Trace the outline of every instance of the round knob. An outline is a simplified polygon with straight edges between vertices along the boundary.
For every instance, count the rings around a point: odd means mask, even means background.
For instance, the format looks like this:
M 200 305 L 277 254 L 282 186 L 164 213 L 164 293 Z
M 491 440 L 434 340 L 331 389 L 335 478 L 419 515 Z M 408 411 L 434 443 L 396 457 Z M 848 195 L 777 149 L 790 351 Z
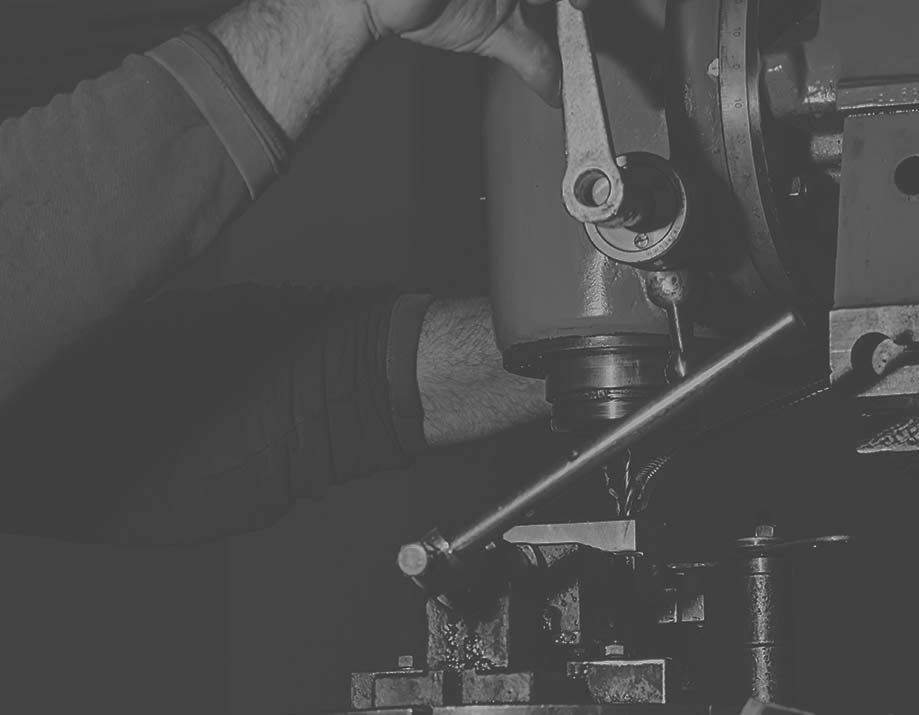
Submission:
M 398 556 L 398 564 L 400 569 L 406 576 L 413 577 L 421 575 L 427 568 L 430 558 L 429 554 L 422 544 L 416 542 L 401 546 Z

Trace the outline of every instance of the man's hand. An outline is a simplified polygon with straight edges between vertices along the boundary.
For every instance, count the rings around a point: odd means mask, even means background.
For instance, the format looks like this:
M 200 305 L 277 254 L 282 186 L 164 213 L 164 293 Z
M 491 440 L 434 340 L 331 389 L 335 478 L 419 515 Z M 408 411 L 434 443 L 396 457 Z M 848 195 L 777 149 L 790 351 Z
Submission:
M 524 20 L 524 7 L 567 1 L 584 10 L 592 0 L 247 0 L 211 24 L 209 29 L 221 41 L 263 105 L 292 139 L 298 138 L 351 65 L 374 40 L 391 34 L 438 49 L 481 54 L 507 63 L 550 104 L 560 105 L 560 60 L 554 43 L 541 36 Z
M 500 60 L 514 69 L 522 79 L 551 104 L 559 105 L 560 65 L 556 49 L 525 22 L 522 5 L 542 5 L 556 0 L 359 0 L 365 3 L 371 31 L 378 37 L 393 34 L 418 43 L 445 50 L 474 53 Z M 590 0 L 561 0 L 585 9 Z

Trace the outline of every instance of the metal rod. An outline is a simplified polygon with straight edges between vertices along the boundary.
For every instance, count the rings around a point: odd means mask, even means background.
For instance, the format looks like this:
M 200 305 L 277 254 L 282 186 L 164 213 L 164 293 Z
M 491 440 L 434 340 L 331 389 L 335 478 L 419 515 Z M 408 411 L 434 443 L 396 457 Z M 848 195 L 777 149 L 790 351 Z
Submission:
M 698 402 L 712 386 L 745 368 L 766 349 L 791 333 L 800 325 L 793 312 L 787 312 L 763 327 L 753 335 L 713 360 L 680 383 L 620 422 L 604 435 L 564 462 L 550 468 L 524 489 L 470 524 L 447 540 L 449 553 L 455 554 L 487 543 L 516 523 L 537 505 L 585 475 L 600 467 L 614 455 L 661 427 Z

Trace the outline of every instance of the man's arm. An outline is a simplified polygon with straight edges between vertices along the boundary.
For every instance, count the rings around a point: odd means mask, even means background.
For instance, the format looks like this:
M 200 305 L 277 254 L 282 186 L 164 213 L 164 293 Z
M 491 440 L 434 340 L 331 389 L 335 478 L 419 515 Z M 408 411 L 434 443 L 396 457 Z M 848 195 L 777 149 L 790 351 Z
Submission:
M 486 300 L 440 300 L 379 290 L 350 294 L 249 286 L 162 295 L 111 323 L 95 337 L 79 344 L 0 412 L 0 530 L 81 541 L 148 545 L 193 543 L 266 527 L 288 512 L 299 498 L 319 498 L 334 486 L 406 465 L 429 447 L 486 435 L 544 414 L 541 382 L 517 379 L 501 371 Z
M 212 25 L 212 33 L 187 33 L 144 55 L 129 58 L 120 69 L 78 86 L 72 94 L 56 98 L 49 105 L 0 124 L 0 403 L 37 374 L 54 356 L 108 318 L 153 292 L 176 268 L 206 248 L 227 224 L 255 198 L 286 163 L 288 141 L 298 137 L 356 58 L 379 35 L 400 34 L 434 46 L 473 51 L 506 59 L 545 94 L 551 95 L 558 76 L 555 54 L 526 27 L 516 0 L 250 0 Z
M 549 405 L 545 399 L 545 386 L 542 380 L 519 377 L 504 370 L 502 356 L 496 345 L 490 302 L 485 298 L 460 300 L 436 300 L 426 313 L 418 348 L 417 378 L 424 412 L 424 433 L 429 446 L 440 446 L 458 443 L 490 435 L 525 421 L 549 415 Z
M 228 51 L 238 69 L 265 108 L 292 139 L 299 137 L 356 60 L 374 39 L 367 23 L 363 0 L 248 0 L 212 23 L 208 29 Z

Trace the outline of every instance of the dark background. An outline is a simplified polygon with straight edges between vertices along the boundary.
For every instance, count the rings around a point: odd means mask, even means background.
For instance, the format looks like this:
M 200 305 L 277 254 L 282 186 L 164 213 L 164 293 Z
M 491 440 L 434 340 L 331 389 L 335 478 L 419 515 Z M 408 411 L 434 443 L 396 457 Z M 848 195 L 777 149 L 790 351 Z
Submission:
M 486 499 L 509 471 L 524 471 L 540 457 L 531 429 L 421 460 L 413 469 L 341 488 L 321 503 L 304 503 L 273 529 L 205 547 L 147 551 L 78 546 L 18 537 L 0 537 L 4 581 L 0 599 L 0 712 L 195 713 L 282 715 L 336 707 L 346 698 L 349 670 L 386 668 L 419 645 L 422 598 L 396 574 L 393 557 L 399 543 Z M 202 259 L 175 282 L 202 287 L 242 282 L 350 285 L 386 279 L 404 290 L 434 291 L 444 296 L 487 292 L 479 151 L 479 95 L 482 67 L 477 61 L 393 42 L 376 49 L 364 60 L 298 153 L 291 169 Z M 721 436 L 700 447 L 671 486 L 660 496 L 664 512 L 685 532 L 737 537 L 762 512 L 808 534 L 852 529 L 870 537 L 868 545 L 811 572 L 807 602 L 823 668 L 807 673 L 815 689 L 836 691 L 839 699 L 888 704 L 908 693 L 916 615 L 912 595 L 914 471 L 891 461 L 859 461 L 828 414 L 813 411 Z M 158 0 L 144 3 L 109 0 L 3 0 L 0 27 L 0 114 L 11 117 L 117 64 L 125 54 L 151 47 L 184 26 L 214 15 L 230 1 Z M 350 199 L 356 183 L 362 189 L 362 212 L 353 211 Z

